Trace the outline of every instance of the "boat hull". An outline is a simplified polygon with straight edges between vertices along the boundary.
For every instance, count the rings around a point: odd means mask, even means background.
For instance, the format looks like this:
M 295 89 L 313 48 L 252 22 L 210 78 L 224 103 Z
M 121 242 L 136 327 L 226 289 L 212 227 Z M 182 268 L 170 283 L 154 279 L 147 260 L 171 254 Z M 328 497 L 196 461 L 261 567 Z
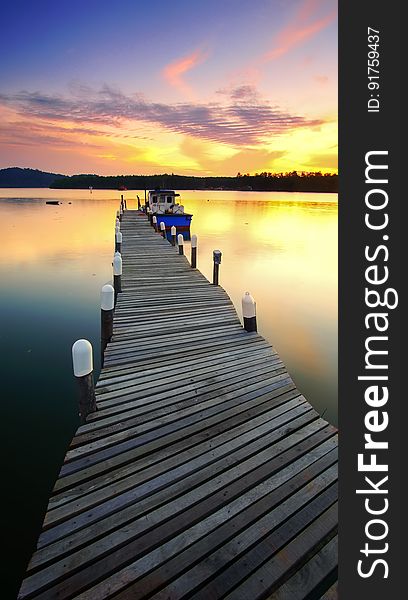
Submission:
M 154 213 L 157 219 L 158 226 L 160 226 L 160 222 L 164 222 L 166 229 L 166 233 L 169 234 L 172 226 L 176 226 L 177 234 L 183 232 L 189 232 L 192 218 L 192 214 L 158 214 Z

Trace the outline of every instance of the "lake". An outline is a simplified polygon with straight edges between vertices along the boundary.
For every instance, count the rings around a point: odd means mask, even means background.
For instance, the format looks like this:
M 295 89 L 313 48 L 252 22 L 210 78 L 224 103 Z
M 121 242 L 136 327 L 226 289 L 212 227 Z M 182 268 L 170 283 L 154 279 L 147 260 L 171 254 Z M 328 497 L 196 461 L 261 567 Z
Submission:
M 16 590 L 36 541 L 50 492 L 67 448 L 77 426 L 76 390 L 71 368 L 71 346 L 76 339 L 86 337 L 94 346 L 96 375 L 99 369 L 100 288 L 111 280 L 114 222 L 121 192 L 106 190 L 86 190 L 2 189 L 0 193 L 0 230 L 2 245 L 0 260 L 1 291 L 0 298 L 1 315 L 3 440 L 5 462 L 3 473 L 7 511 L 3 529 L 11 564 L 8 573 L 10 588 Z M 257 302 L 258 331 L 275 346 L 300 390 L 321 415 L 337 425 L 337 194 L 200 191 L 183 191 L 181 197 L 186 210 L 194 214 L 191 231 L 198 235 L 198 267 L 208 279 L 212 278 L 212 250 L 221 249 L 220 284 L 227 290 L 241 317 L 241 296 L 248 290 Z M 123 191 L 129 208 L 136 208 L 136 194 L 143 198 L 143 192 Z M 59 199 L 62 205 L 46 205 L 44 199 Z M 5 581 L 2 585 L 3 594 L 8 585 Z

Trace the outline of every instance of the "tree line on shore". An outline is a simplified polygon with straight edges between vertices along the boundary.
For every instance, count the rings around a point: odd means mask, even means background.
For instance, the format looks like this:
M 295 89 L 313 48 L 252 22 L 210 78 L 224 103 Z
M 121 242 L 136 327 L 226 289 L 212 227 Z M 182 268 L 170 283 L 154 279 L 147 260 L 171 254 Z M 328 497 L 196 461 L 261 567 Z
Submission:
M 198 190 L 215 190 L 268 191 L 332 192 L 338 192 L 338 174 L 323 174 L 319 172 L 299 172 L 294 171 L 287 173 L 277 173 L 263 172 L 252 175 L 239 173 L 234 177 L 201 177 L 170 174 L 152 175 L 147 176 L 137 175 L 111 176 L 85 175 L 77 175 L 56 179 L 50 187 L 55 188 L 73 188 L 82 189 L 91 187 L 95 189 L 153 189 L 157 188 L 183 190 L 189 189 Z
M 91 187 L 95 189 L 114 189 L 119 190 L 168 188 L 178 190 L 210 190 L 265 191 L 314 192 L 338 192 L 338 174 L 323 174 L 319 172 L 299 172 L 295 171 L 283 173 L 262 172 L 251 175 L 238 173 L 235 177 L 219 176 L 190 176 L 171 174 L 102 176 L 94 174 L 84 174 L 68 176 L 55 174 L 27 168 L 12 167 L 0 170 L 0 187 L 48 187 L 56 189 L 86 189 Z

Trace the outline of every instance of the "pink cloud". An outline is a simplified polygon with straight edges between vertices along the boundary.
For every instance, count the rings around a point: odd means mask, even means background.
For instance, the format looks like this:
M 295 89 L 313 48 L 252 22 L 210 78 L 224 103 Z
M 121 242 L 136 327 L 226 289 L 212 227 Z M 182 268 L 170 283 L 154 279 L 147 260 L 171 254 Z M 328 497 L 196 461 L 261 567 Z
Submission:
M 298 9 L 292 22 L 282 29 L 276 37 L 275 44 L 271 51 L 265 54 L 262 62 L 268 62 L 280 57 L 307 40 L 311 38 L 334 21 L 337 16 L 337 2 L 334 9 L 324 16 L 315 15 L 318 10 L 327 5 L 327 0 L 304 0 Z
M 191 98 L 193 94 L 191 87 L 184 81 L 183 76 L 195 67 L 203 63 L 209 54 L 200 49 L 198 49 L 191 53 L 171 63 L 164 68 L 162 73 L 167 82 L 178 90 L 187 97 Z

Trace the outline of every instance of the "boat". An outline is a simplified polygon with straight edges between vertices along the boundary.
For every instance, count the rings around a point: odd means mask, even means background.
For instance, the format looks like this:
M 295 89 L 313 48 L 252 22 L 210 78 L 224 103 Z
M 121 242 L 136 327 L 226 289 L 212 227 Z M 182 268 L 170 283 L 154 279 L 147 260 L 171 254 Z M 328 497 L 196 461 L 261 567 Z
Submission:
M 49 200 L 45 202 L 46 204 L 53 205 L 59 205 L 60 203 L 59 201 L 55 200 Z
M 165 222 L 166 234 L 170 235 L 172 226 L 176 227 L 177 233 L 185 233 L 188 240 L 190 232 L 190 226 L 193 215 L 184 212 L 184 206 L 179 204 L 176 199 L 181 196 L 173 190 L 156 189 L 148 191 L 146 206 L 157 218 L 158 226 L 161 222 Z

